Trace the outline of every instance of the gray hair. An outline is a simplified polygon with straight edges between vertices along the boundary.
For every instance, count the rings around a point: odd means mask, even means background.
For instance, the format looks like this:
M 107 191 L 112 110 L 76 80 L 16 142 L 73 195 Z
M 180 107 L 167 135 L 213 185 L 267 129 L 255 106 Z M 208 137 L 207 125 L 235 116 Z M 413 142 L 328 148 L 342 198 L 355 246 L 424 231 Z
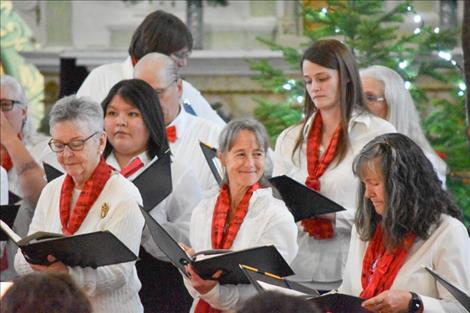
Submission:
M 445 163 L 434 151 L 427 139 L 421 127 L 420 118 L 413 101 L 410 92 L 406 89 L 404 81 L 400 75 L 392 69 L 379 65 L 375 65 L 360 71 L 361 77 L 369 77 L 378 80 L 384 84 L 384 96 L 388 105 L 388 113 L 387 120 L 396 128 L 397 132 L 407 135 L 423 149 L 426 154 L 433 155 L 436 162 L 436 171 L 445 177 L 447 167 Z
M 267 132 L 265 128 L 261 123 L 256 120 L 252 118 L 241 118 L 233 120 L 226 125 L 222 131 L 219 137 L 219 152 L 223 154 L 231 149 L 233 145 L 235 140 L 239 134 L 242 130 L 246 130 L 250 131 L 255 135 L 257 142 L 266 154 L 269 146 L 269 141 Z
M 155 75 L 161 83 L 170 83 L 176 80 L 180 77 L 176 63 L 168 56 L 157 52 L 147 54 L 138 61 L 134 68 L 134 78 L 140 78 L 142 73 L 146 73 L 149 71 L 155 74 Z
M 70 121 L 76 123 L 85 123 L 88 129 L 92 132 L 102 132 L 104 128 L 103 123 L 103 109 L 98 103 L 87 97 L 77 97 L 74 95 L 64 97 L 58 100 L 52 108 L 49 114 L 49 124 L 52 129 L 57 123 L 61 122 Z

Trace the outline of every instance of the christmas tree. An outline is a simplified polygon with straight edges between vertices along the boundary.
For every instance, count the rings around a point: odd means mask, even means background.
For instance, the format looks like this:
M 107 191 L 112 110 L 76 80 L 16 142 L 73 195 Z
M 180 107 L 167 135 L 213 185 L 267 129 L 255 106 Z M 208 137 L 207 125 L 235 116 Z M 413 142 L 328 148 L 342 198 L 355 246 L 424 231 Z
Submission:
M 470 189 L 469 182 L 460 177 L 458 173 L 468 173 L 470 166 L 469 152 L 465 132 L 465 115 L 464 96 L 466 88 L 459 65 L 452 57 L 451 52 L 457 43 L 458 30 L 426 26 L 419 14 L 415 9 L 411 0 L 399 2 L 390 10 L 385 10 L 384 0 L 358 0 L 352 1 L 330 0 L 322 8 L 313 8 L 310 1 L 304 0 L 303 8 L 305 43 L 303 47 L 287 47 L 265 39 L 259 39 L 274 50 L 282 51 L 284 58 L 291 68 L 300 72 L 301 52 L 313 41 L 326 37 L 339 39 L 351 48 L 361 69 L 371 65 L 384 65 L 397 71 L 403 78 L 419 109 L 423 112 L 433 109 L 423 121 L 423 126 L 432 145 L 443 156 L 451 170 L 447 179 L 448 187 L 465 213 L 466 224 L 470 229 Z M 255 115 L 267 128 L 273 142 L 282 130 L 302 119 L 302 111 L 304 99 L 304 88 L 302 80 L 289 77 L 281 71 L 272 67 L 267 61 L 251 62 L 251 68 L 258 73 L 254 79 L 258 80 L 263 86 L 283 95 L 285 99 L 280 103 L 275 103 L 262 99 L 255 99 L 258 103 Z M 436 81 L 452 88 L 450 97 L 443 99 L 430 99 L 417 81 L 424 78 L 429 82 Z M 412 16 L 416 28 L 408 33 L 399 28 L 406 18 Z

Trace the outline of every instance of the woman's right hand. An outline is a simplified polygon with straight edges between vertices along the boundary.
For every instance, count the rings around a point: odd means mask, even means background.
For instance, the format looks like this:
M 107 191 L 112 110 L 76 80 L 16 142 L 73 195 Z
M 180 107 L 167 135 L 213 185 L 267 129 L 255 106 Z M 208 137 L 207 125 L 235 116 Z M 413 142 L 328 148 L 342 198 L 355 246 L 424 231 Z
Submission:
M 190 281 L 192 286 L 198 293 L 202 295 L 207 293 L 213 289 L 217 284 L 218 283 L 216 279 L 220 278 L 222 274 L 222 270 L 217 270 L 212 277 L 213 279 L 204 280 L 195 272 L 191 265 L 192 264 L 190 264 L 186 266 L 186 270 L 188 274 L 189 281 Z

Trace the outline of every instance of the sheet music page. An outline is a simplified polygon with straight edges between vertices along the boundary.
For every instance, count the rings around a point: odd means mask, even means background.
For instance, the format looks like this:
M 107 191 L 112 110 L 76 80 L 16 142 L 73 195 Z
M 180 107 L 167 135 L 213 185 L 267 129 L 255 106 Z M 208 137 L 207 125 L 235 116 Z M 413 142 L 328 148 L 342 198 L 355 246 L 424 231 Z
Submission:
M 288 295 L 295 296 L 306 296 L 309 295 L 302 292 L 296 290 L 284 288 L 274 285 L 269 284 L 259 280 L 257 280 L 257 283 L 266 291 L 273 291 L 281 293 Z

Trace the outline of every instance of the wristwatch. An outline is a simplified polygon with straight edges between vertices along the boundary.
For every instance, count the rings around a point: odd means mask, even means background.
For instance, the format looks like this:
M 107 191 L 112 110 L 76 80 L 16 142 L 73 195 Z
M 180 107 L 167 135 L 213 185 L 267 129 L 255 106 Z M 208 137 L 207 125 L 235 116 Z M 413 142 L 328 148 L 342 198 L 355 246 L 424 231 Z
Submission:
M 409 304 L 409 312 L 412 313 L 419 313 L 423 312 L 423 303 L 419 295 L 415 293 L 410 291 L 411 297 Z

